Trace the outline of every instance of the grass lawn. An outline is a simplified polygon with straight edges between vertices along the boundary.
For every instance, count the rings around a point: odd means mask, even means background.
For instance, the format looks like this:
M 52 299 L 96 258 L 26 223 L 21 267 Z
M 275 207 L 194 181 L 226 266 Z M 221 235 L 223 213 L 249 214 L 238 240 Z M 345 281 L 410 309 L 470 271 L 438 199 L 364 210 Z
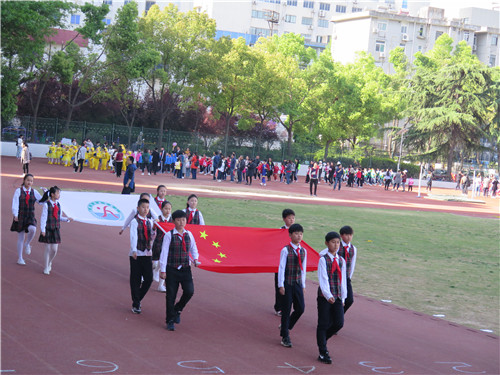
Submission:
M 201 198 L 198 207 L 203 213 L 207 224 L 218 225 L 260 227 L 278 227 L 282 225 L 281 212 L 284 208 L 292 208 L 296 213 L 296 222 L 305 226 L 304 240 L 320 252 L 324 247 L 324 235 L 329 231 L 338 231 L 342 225 L 351 225 L 354 230 L 353 242 L 359 250 L 353 282 L 354 293 L 378 299 L 390 299 L 394 304 L 428 314 L 445 314 L 445 319 L 478 329 L 490 329 L 499 334 L 499 248 L 500 228 L 498 220 L 467 217 L 443 213 L 341 207 L 305 204 L 210 198 Z M 169 196 L 175 210 L 185 207 L 187 197 Z M 316 273 L 311 273 L 308 277 L 316 280 Z

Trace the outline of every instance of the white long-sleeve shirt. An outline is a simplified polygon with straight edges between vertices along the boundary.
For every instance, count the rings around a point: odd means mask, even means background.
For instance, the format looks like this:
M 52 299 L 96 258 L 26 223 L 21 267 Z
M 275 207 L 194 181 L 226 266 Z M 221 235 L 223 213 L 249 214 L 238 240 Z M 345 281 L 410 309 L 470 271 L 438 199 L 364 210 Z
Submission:
M 341 292 L 341 299 L 343 304 L 347 296 L 347 286 L 346 273 L 345 260 L 337 254 L 333 255 L 326 249 L 320 253 L 320 258 L 318 264 L 318 278 L 320 286 L 321 291 L 324 297 L 328 300 L 333 297 L 333 296 L 330 290 L 330 286 L 327 269 L 326 262 L 324 258 L 325 251 L 332 261 L 336 259 L 339 264 L 339 258 L 342 259 L 341 273 L 342 277 L 340 292 Z
M 132 220 L 130 223 L 130 242 L 131 246 L 129 256 L 133 256 L 134 252 L 139 256 L 152 256 L 152 252 L 151 245 L 154 238 L 149 238 L 148 245 L 149 249 L 142 251 L 137 249 L 138 234 L 137 233 L 138 228 L 138 224 L 137 220 Z M 142 220 L 150 220 L 151 229 L 155 228 L 152 220 L 139 216 L 138 217 Z M 151 237 L 153 232 L 151 231 Z
M 205 225 L 205 222 L 202 214 L 201 211 L 198 210 L 199 217 L 200 223 L 199 225 Z M 182 210 L 186 212 L 187 217 L 189 217 L 190 212 L 193 212 L 197 210 L 198 209 L 196 209 L 187 208 Z M 194 216 L 194 213 L 193 214 Z
M 166 272 L 166 268 L 168 259 L 170 245 L 172 237 L 171 238 L 172 231 L 168 231 L 165 235 L 163 240 L 162 249 L 159 261 L 160 267 L 160 272 Z M 199 255 L 195 240 L 191 232 L 187 230 L 183 230 L 190 236 L 190 246 L 188 250 L 193 260 L 198 261 Z M 173 232 L 174 235 L 181 234 L 174 227 Z
M 129 215 L 125 221 L 123 227 L 122 225 L 122 230 L 125 230 L 131 223 L 134 218 L 137 214 L 137 208 L 134 208 Z M 157 220 L 158 219 L 158 215 L 152 210 L 150 210 L 153 220 Z
M 351 259 L 351 268 L 350 273 L 351 274 L 347 275 L 349 279 L 352 279 L 356 263 L 357 252 L 357 248 L 353 245 L 351 244 L 347 244 L 341 240 L 341 245 L 342 247 L 347 246 L 352 246 L 353 250 L 354 250 L 354 254 Z M 320 256 L 324 256 L 327 252 L 328 254 L 328 248 L 326 248 L 319 253 Z
M 46 225 L 48 217 L 48 204 L 50 204 L 54 206 L 59 202 L 57 201 L 48 200 L 46 204 L 43 205 L 41 217 L 40 228 L 41 233 L 44 233 L 46 230 Z M 70 221 L 68 217 L 64 216 L 62 211 L 62 207 L 61 206 L 61 211 L 60 220 L 64 222 L 68 222 Z
M 27 189 L 23 186 L 15 190 L 12 202 L 12 210 L 13 216 L 18 217 L 19 215 L 19 200 L 21 193 L 21 189 L 23 189 L 26 193 Z M 32 188 L 30 188 L 29 193 L 34 195 L 37 202 L 37 203 L 42 204 L 42 203 L 38 202 L 41 200 L 42 196 L 37 191 Z
M 278 272 L 278 288 L 284 287 L 285 276 L 286 264 L 287 266 L 288 249 L 286 245 L 281 251 L 280 256 L 280 260 Z M 302 261 L 301 280 L 302 286 L 305 290 L 306 284 L 306 278 L 307 256 L 307 252 L 304 248 L 304 260 Z M 299 256 L 300 245 L 295 245 L 290 242 L 290 246 L 293 248 L 296 255 Z

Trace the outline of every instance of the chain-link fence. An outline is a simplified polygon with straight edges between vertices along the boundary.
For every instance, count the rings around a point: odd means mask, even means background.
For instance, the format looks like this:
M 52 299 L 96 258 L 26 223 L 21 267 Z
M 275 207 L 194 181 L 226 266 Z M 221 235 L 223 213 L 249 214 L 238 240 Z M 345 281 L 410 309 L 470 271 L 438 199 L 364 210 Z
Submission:
M 158 146 L 159 130 L 154 128 L 132 127 L 116 124 L 95 123 L 83 121 L 71 121 L 67 127 L 64 120 L 49 118 L 37 118 L 36 125 L 33 117 L 25 117 L 18 117 L 9 123 L 2 123 L 2 141 L 15 141 L 21 133 L 28 142 L 47 144 L 54 142 L 59 142 L 64 138 L 80 142 L 85 139 L 90 138 L 94 144 L 98 142 L 105 143 L 126 144 L 128 149 L 136 149 L 153 148 Z M 166 129 L 163 133 L 161 146 L 170 151 L 174 142 L 183 149 L 187 148 L 199 154 L 211 154 L 215 151 L 221 151 L 228 154 L 233 152 L 237 155 L 249 156 L 253 158 L 258 155 L 263 159 L 283 160 L 287 157 L 287 141 L 268 141 L 264 139 L 245 137 L 228 137 L 227 144 L 224 136 L 190 132 L 183 132 Z M 297 143 L 293 142 L 290 157 L 308 161 L 321 147 L 314 143 Z

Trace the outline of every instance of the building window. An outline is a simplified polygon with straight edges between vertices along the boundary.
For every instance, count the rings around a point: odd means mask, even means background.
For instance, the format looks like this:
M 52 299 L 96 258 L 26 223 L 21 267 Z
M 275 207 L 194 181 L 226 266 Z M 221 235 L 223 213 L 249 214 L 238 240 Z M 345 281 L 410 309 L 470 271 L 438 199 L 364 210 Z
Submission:
M 400 46 L 401 49 L 402 47 L 404 54 L 406 51 L 406 45 L 403 43 L 401 43 Z
M 377 28 L 380 31 L 386 31 L 387 27 L 387 23 L 381 22 L 379 22 Z
M 496 55 L 490 55 L 489 59 L 489 63 L 490 67 L 491 67 L 495 66 L 496 60 Z
M 421 52 L 422 50 L 422 46 L 419 45 L 418 47 L 418 51 Z
M 310 42 L 312 37 L 312 35 L 310 34 L 301 34 L 302 38 L 303 36 L 305 40 L 306 41 Z
M 323 36 L 322 38 L 322 36 L 316 36 L 316 43 L 322 43 Z
M 259 28 L 251 27 L 249 33 L 253 35 L 257 35 L 260 37 L 267 37 L 271 35 L 271 31 L 269 29 L 265 28 Z
M 71 15 L 71 24 L 80 24 L 80 15 Z
M 326 11 L 330 11 L 330 4 L 328 3 L 320 3 L 320 5 L 319 9 L 322 10 Z
M 313 9 L 314 7 L 314 1 L 304 1 L 303 3 L 303 7 L 306 8 L 308 8 Z
M 112 0 L 104 0 L 103 3 L 108 5 L 112 5 Z
M 286 15 L 285 18 L 285 22 L 290 23 L 296 23 L 296 16 L 294 15 Z
M 375 51 L 378 52 L 385 52 L 385 41 L 377 40 L 375 46 Z
M 408 28 L 407 25 L 402 25 L 401 28 L 401 33 L 403 34 L 407 34 L 408 30 L 407 32 Z
M 111 23 L 111 19 L 107 18 L 105 18 L 102 20 L 105 25 L 110 25 Z
M 124 5 L 126 5 L 132 1 L 133 0 L 125 0 L 124 3 Z
M 420 37 L 424 37 L 424 26 L 420 26 L 419 28 L 418 35 Z
M 318 19 L 318 27 L 328 28 L 329 26 L 329 21 L 327 20 L 322 19 Z
M 435 38 L 436 41 L 443 33 L 443 31 L 436 31 Z
M 346 6 L 340 5 L 336 5 L 336 12 L 339 13 L 346 13 Z
M 313 23 L 313 18 L 306 17 L 302 17 L 302 25 L 312 25 Z
M 470 37 L 470 35 L 469 31 L 464 31 L 463 41 L 464 40 L 468 42 Z
M 288 6 L 297 6 L 297 0 L 287 0 L 287 2 L 286 2 Z
M 156 1 L 146 1 L 145 8 L 145 9 L 146 15 L 147 13 L 152 6 L 156 4 Z
M 492 45 L 496 46 L 498 43 L 498 35 L 492 35 L 491 45 Z
M 266 17 L 266 12 L 264 11 L 252 10 L 252 18 L 265 19 Z
M 361 12 L 363 11 L 363 9 L 358 7 L 352 7 L 352 13 Z

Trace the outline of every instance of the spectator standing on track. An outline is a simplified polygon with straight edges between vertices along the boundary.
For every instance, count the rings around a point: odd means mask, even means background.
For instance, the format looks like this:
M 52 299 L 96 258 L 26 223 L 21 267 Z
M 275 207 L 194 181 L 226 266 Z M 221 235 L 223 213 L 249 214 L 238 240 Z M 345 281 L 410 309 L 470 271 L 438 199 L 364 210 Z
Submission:
M 399 188 L 402 181 L 401 171 L 400 172 L 399 168 L 394 176 L 393 189 L 393 191 L 399 191 Z
M 135 172 L 137 168 L 134 163 L 134 159 L 133 156 L 129 156 L 126 161 L 127 163 L 127 167 L 125 172 L 123 184 L 124 186 L 122 190 L 122 194 L 129 194 L 135 191 Z
M 197 176 L 197 172 L 198 168 L 200 165 L 198 157 L 198 155 L 194 152 L 192 155 L 190 162 L 191 164 L 191 173 L 192 179 L 196 179 Z
M 347 295 L 346 280 L 346 272 L 345 261 L 338 253 L 340 246 L 340 235 L 335 232 L 328 232 L 325 237 L 325 243 L 328 248 L 322 251 L 318 264 L 318 276 L 319 284 L 317 302 L 318 320 L 316 336 L 319 353 L 318 361 L 331 365 L 332 361 L 327 348 L 327 340 L 337 333 L 343 327 L 344 321 L 344 302 Z
M 17 149 L 16 151 L 16 155 L 17 159 L 21 159 L 21 154 L 23 149 L 24 137 L 23 135 L 19 135 L 16 142 Z
M 120 147 L 119 145 L 118 150 L 115 155 L 115 162 L 114 162 L 116 174 L 117 177 L 121 177 L 122 168 L 123 162 L 123 150 L 121 146 Z
M 44 262 L 44 274 L 49 275 L 52 268 L 52 263 L 58 251 L 58 245 L 61 241 L 60 232 L 60 221 L 69 222 L 73 219 L 64 216 L 59 202 L 60 194 L 60 190 L 56 185 L 45 192 L 45 193 L 39 203 L 44 203 L 42 210 L 40 228 L 41 234 L 39 240 L 40 243 L 45 243 Z
M 171 331 L 175 330 L 175 324 L 179 324 L 181 312 L 194 294 L 194 287 L 190 264 L 190 256 L 192 257 L 195 268 L 200 264 L 198 260 L 198 251 L 195 240 L 191 232 L 184 229 L 186 222 L 186 212 L 178 210 L 171 215 L 176 228 L 168 232 L 164 237 L 160 259 L 160 278 L 166 280 L 166 286 L 167 290 L 166 299 L 166 316 L 167 330 Z M 182 287 L 183 293 L 179 301 L 175 304 L 179 283 Z
M 130 269 L 130 285 L 132 301 L 132 312 L 139 315 L 142 311 L 141 301 L 147 293 L 152 283 L 153 278 L 152 259 L 153 225 L 153 221 L 147 217 L 149 212 L 149 201 L 146 199 L 140 199 L 138 203 L 137 214 L 130 224 L 130 249 L 129 253 Z
M 291 242 L 281 250 L 278 274 L 278 285 L 281 296 L 284 296 L 281 320 L 280 334 L 282 338 L 281 345 L 288 347 L 293 347 L 289 335 L 289 329 L 291 331 L 305 310 L 304 296 L 307 262 L 307 251 L 300 245 L 303 235 L 303 227 L 299 224 L 292 224 L 289 229 L 289 234 Z M 292 305 L 294 311 L 291 313 Z
M 157 149 L 156 147 L 152 153 L 151 161 L 152 159 L 152 164 L 151 168 L 154 175 L 156 175 L 157 171 L 160 170 L 161 170 L 160 161 L 160 154 L 158 151 L 158 147 Z
M 24 141 L 22 148 L 21 157 L 21 161 L 23 168 L 23 176 L 29 173 L 29 164 L 31 160 L 31 154 L 27 143 L 25 142 Z
M 338 189 L 340 192 L 344 171 L 344 170 L 341 163 L 339 161 L 335 170 L 334 176 L 335 178 L 335 184 L 334 182 L 333 190 L 335 190 L 338 183 Z
M 251 185 L 252 183 L 252 178 L 254 177 L 255 173 L 256 166 L 253 160 L 251 159 L 248 160 L 246 175 L 246 185 Z
M 10 230 L 18 233 L 17 247 L 18 257 L 17 265 L 25 265 L 25 261 L 23 259 L 23 247 L 26 255 L 31 255 L 31 242 L 35 235 L 37 222 L 35 216 L 35 202 L 39 203 L 42 197 L 37 191 L 32 188 L 34 178 L 32 174 L 25 174 L 22 185 L 15 191 L 12 202 L 13 223 L 12 224 Z M 25 233 L 28 233 L 25 243 Z
M 427 182 L 426 191 L 431 191 L 432 189 L 432 182 L 434 175 L 432 171 L 430 171 L 427 176 Z
M 317 163 L 314 163 L 312 167 L 310 168 L 309 169 L 308 173 L 309 175 L 310 193 L 311 196 L 317 196 L 317 193 L 318 179 L 320 175 L 320 169 Z M 314 195 L 313 192 L 313 185 L 314 187 Z

